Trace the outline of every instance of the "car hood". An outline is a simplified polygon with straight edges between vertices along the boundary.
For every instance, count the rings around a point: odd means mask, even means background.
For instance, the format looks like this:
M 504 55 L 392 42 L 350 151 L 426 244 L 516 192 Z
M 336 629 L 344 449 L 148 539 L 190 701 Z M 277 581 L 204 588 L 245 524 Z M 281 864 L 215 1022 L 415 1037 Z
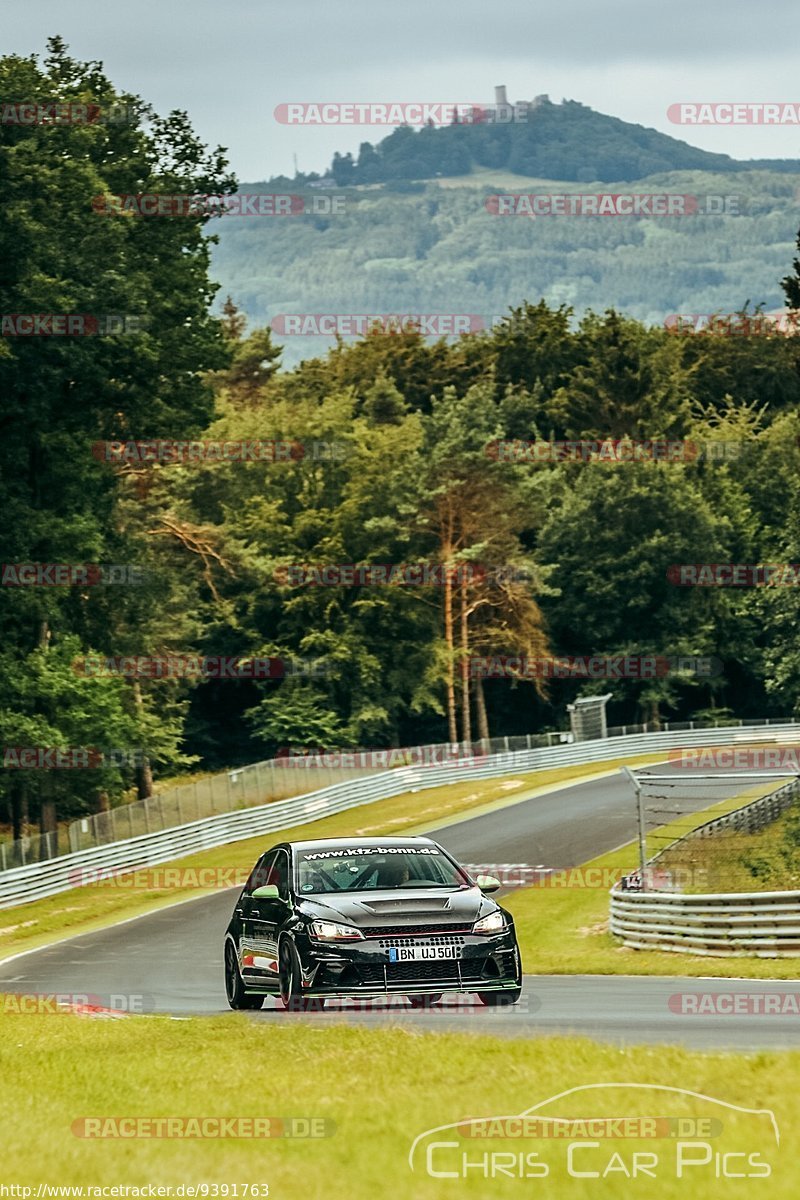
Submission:
M 358 927 L 409 926 L 428 924 L 463 927 L 471 925 L 479 918 L 499 907 L 476 887 L 458 890 L 424 889 L 378 890 L 362 893 L 330 894 L 301 898 L 298 907 L 303 915 L 312 919 L 339 920 Z

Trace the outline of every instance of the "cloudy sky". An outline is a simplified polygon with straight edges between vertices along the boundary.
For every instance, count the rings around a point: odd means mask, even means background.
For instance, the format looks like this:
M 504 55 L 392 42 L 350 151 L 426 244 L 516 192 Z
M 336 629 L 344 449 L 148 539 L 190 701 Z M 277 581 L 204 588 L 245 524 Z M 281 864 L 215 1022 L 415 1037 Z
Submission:
M 690 129 L 672 124 L 665 115 L 670 104 L 682 101 L 799 103 L 796 48 L 800 19 L 798 0 L 694 0 L 693 4 L 662 0 L 510 0 L 494 5 L 487 0 L 345 0 L 121 0 L 27 0 L 25 5 L 6 6 L 3 18 L 3 53 L 42 54 L 49 34 L 62 34 L 76 59 L 101 59 L 116 86 L 139 94 L 161 111 L 185 108 L 205 142 L 227 146 L 232 166 L 242 181 L 256 181 L 278 173 L 293 174 L 293 155 L 301 170 L 324 170 L 335 151 L 356 151 L 363 140 L 378 141 L 386 131 L 371 127 L 287 127 L 276 122 L 272 113 L 280 103 L 333 101 L 492 102 L 494 85 L 507 84 L 509 99 L 531 98 L 540 93 L 580 100 L 597 110 L 677 136 L 699 146 L 739 158 L 800 156 L 800 126 L 721 126 Z

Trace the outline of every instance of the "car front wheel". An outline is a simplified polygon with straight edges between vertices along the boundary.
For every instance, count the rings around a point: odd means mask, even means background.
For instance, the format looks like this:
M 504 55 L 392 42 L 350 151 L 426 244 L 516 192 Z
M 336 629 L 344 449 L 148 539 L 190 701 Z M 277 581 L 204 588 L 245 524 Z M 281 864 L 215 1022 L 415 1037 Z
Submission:
M 280 943 L 279 960 L 280 996 L 286 1010 L 296 1012 L 321 1011 L 324 1007 L 325 997 L 309 997 L 302 994 L 301 987 L 301 969 L 298 954 L 293 944 L 287 937 Z
M 235 1010 L 252 1010 L 261 1009 L 264 997 L 247 993 L 244 986 L 238 967 L 235 950 L 231 942 L 227 942 L 225 949 L 225 981 L 226 995 L 229 1006 Z
M 519 1001 L 522 991 L 522 987 L 502 991 L 486 992 L 478 992 L 478 999 L 487 1007 L 501 1007 L 514 1005 Z

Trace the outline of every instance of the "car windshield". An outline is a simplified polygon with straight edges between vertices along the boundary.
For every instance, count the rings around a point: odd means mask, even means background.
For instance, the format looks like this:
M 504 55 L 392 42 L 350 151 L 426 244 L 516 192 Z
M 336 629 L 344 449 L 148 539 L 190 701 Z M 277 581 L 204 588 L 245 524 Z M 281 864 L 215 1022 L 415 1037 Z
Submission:
M 327 893 L 389 889 L 432 888 L 459 888 L 471 886 L 468 876 L 435 847 L 354 847 L 338 849 L 309 849 L 296 853 L 297 890 L 301 894 Z

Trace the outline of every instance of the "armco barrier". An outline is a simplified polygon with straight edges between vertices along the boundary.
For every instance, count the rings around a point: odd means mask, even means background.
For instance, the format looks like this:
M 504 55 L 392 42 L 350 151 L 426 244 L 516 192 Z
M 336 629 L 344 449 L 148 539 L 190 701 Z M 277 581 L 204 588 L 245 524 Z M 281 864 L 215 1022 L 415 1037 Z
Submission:
M 651 889 L 642 892 L 624 891 L 616 884 L 610 893 L 610 932 L 621 938 L 629 949 L 659 950 L 713 957 L 800 957 L 800 891 L 698 894 L 688 895 Z M 767 819 L 776 819 L 800 794 L 800 784 L 794 780 L 769 795 L 713 820 L 672 844 L 648 863 L 652 868 L 677 844 L 728 830 L 754 832 L 762 828 Z
M 662 892 L 623 892 L 614 889 L 611 899 L 611 932 L 624 939 L 624 944 L 633 949 L 660 950 L 716 957 L 800 957 L 800 891 L 690 895 Z
M 688 745 L 727 745 L 741 739 L 747 726 L 648 733 L 489 756 L 467 770 L 463 764 L 405 767 L 338 784 L 289 799 L 208 818 L 0 873 L 0 909 L 69 890 L 84 871 L 134 869 L 161 864 L 199 851 L 291 827 L 409 791 L 498 776 L 597 762 L 652 753 Z M 800 723 L 770 724 L 767 735 L 771 739 L 800 735 Z M 764 739 L 765 726 L 753 726 L 753 739 Z

